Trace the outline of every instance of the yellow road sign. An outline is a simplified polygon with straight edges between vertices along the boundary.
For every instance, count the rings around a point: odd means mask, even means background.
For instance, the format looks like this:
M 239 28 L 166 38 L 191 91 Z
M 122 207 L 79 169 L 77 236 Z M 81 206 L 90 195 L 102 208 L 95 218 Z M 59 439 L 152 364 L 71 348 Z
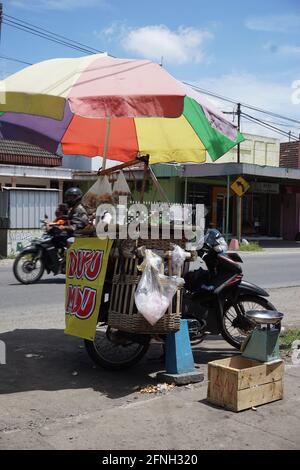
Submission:
M 250 186 L 248 182 L 242 177 L 240 176 L 231 184 L 231 188 L 237 195 L 241 197 L 249 188 Z

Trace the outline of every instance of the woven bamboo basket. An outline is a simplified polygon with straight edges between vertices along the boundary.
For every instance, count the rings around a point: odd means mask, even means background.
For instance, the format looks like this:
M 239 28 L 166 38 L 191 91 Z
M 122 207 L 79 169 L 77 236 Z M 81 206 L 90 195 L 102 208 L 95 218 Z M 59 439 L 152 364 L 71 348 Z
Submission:
M 182 290 L 179 288 L 173 299 L 172 304 L 161 319 L 153 326 L 149 324 L 141 314 L 137 310 L 135 303 L 135 294 L 141 275 L 136 267 L 142 262 L 142 258 L 132 255 L 128 255 L 123 258 L 124 263 L 120 262 L 121 258 L 117 256 L 112 256 L 110 261 L 114 263 L 114 271 L 113 275 L 108 316 L 108 326 L 124 331 L 142 334 L 165 334 L 179 330 L 180 325 L 182 298 Z M 170 240 L 139 240 L 136 245 L 142 245 L 147 248 L 160 251 L 164 248 L 171 248 Z M 172 264 L 170 255 L 165 251 L 164 259 L 167 264 L 169 275 L 172 275 Z

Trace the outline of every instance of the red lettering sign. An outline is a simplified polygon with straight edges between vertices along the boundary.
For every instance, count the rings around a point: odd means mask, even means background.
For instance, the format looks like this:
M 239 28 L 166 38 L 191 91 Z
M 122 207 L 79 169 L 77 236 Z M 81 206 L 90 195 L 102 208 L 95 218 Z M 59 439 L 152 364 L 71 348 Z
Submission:
M 85 278 L 90 281 L 94 281 L 98 276 L 101 270 L 103 257 L 103 250 L 97 250 L 95 251 L 91 250 L 71 250 L 69 254 L 69 266 L 67 274 L 68 278 L 73 278 L 80 279 Z
M 70 285 L 67 290 L 66 313 L 73 315 L 80 319 L 87 319 L 93 314 L 96 302 L 96 297 L 97 291 L 94 289 L 88 287 L 80 288 L 80 286 L 74 286 Z

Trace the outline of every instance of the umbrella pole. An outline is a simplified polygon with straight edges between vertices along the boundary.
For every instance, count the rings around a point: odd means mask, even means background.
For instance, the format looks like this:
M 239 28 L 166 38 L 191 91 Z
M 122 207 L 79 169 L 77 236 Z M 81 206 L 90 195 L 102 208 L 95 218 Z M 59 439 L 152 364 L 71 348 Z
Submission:
M 144 166 L 144 171 L 142 187 L 140 198 L 140 202 L 143 202 L 144 200 L 144 195 L 145 191 L 146 181 L 148 174 L 149 167 L 147 163 L 145 161 Z
M 106 131 L 105 134 L 104 147 L 103 154 L 102 169 L 105 170 L 106 168 L 107 155 L 108 151 L 109 139 L 111 123 L 111 119 L 109 116 L 107 119 Z

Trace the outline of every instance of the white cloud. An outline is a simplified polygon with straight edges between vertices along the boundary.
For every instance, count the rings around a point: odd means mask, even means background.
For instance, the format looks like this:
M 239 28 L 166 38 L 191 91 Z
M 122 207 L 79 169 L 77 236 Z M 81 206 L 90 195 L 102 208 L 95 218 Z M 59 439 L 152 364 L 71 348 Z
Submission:
M 30 10 L 36 9 L 41 10 L 71 10 L 75 8 L 80 8 L 96 6 L 100 4 L 103 5 L 104 2 L 101 0 L 9 0 L 9 5 L 19 8 Z
M 247 28 L 252 30 L 270 32 L 289 32 L 287 33 L 295 32 L 299 33 L 300 23 L 300 16 L 292 14 L 285 14 L 281 15 L 271 15 L 260 17 L 254 17 L 247 19 L 245 23 Z
M 208 90 L 220 95 L 231 98 L 235 101 L 250 104 L 256 107 L 298 120 L 300 120 L 300 105 L 295 102 L 292 98 L 295 91 L 292 87 L 293 82 L 284 84 L 278 83 L 273 80 L 259 78 L 254 75 L 245 73 L 232 73 L 232 74 L 215 77 L 201 79 L 195 84 L 203 89 Z M 295 129 L 296 124 L 277 118 L 258 113 L 253 110 L 242 107 L 242 111 L 250 115 L 262 120 L 282 123 L 286 125 L 274 125 L 288 132 L 290 129 L 295 135 L 299 135 L 300 125 Z M 242 131 L 249 132 L 281 138 L 280 135 L 261 126 L 256 124 L 249 123 L 246 119 L 242 118 Z M 220 100 L 210 98 L 222 111 L 232 111 L 235 106 Z
M 108 38 L 113 38 L 119 40 L 122 48 L 126 51 L 144 58 L 148 58 L 159 62 L 163 56 L 163 62 L 169 64 L 181 65 L 191 62 L 198 63 L 203 61 L 206 57 L 204 49 L 204 42 L 214 37 L 211 32 L 191 27 L 180 27 L 175 31 L 170 30 L 166 25 L 150 25 L 137 28 L 129 28 L 124 23 L 116 22 L 96 35 L 103 34 Z

